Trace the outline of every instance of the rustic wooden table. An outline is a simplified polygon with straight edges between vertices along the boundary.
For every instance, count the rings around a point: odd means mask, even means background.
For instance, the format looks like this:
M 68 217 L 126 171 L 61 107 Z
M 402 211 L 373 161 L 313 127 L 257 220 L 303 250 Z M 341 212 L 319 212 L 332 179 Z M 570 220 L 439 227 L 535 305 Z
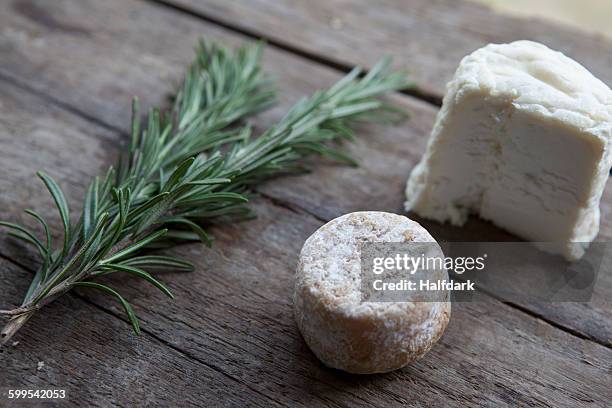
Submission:
M 115 283 L 134 306 L 142 324 L 142 336 L 133 335 L 118 304 L 84 289 L 63 298 L 35 317 L 0 355 L 0 387 L 39 388 L 59 387 L 68 389 L 69 398 L 56 406 L 345 406 L 608 406 L 612 400 L 612 270 L 601 271 L 591 303 L 518 304 L 480 292 L 476 302 L 454 304 L 451 322 L 441 342 L 423 359 L 402 370 L 384 375 L 354 376 L 324 368 L 309 351 L 294 325 L 291 295 L 297 254 L 305 238 L 323 223 L 346 212 L 365 209 L 401 212 L 406 175 L 421 156 L 447 81 L 463 55 L 487 43 L 527 39 L 538 40 L 575 58 L 608 84 L 612 83 L 612 41 L 539 21 L 508 18 L 463 0 L 342 0 L 320 1 L 262 0 L 6 0 L 0 6 L 0 219 L 29 223 L 20 209 L 28 206 L 55 220 L 50 199 L 33 174 L 42 168 L 58 179 L 75 208 L 81 201 L 87 181 L 114 161 L 118 144 L 128 132 L 130 97 L 138 94 L 147 105 L 162 105 L 179 83 L 198 37 L 213 38 L 231 46 L 261 38 L 268 40 L 264 66 L 279 81 L 280 105 L 257 118 L 254 125 L 260 130 L 279 118 L 292 102 L 318 88 L 330 85 L 354 64 L 368 67 L 384 53 L 395 54 L 397 66 L 409 68 L 418 88 L 394 98 L 413 114 L 408 122 L 392 127 L 372 126 L 361 129 L 359 141 L 349 149 L 361 162 L 361 167 L 319 166 L 312 174 L 278 180 L 263 186 L 253 204 L 260 218 L 244 224 L 214 229 L 217 240 L 211 250 L 201 245 L 183 246 L 175 251 L 198 265 L 194 274 L 166 273 L 161 276 L 178 298 L 174 302 L 140 281 L 117 277 Z M 15 305 L 24 293 L 35 265 L 33 256 L 3 234 L 0 240 L 0 306 Z M 439 240 L 508 240 L 514 238 L 476 218 L 460 229 L 425 223 Z M 600 240 L 612 240 L 612 188 L 608 186 L 603 203 Z

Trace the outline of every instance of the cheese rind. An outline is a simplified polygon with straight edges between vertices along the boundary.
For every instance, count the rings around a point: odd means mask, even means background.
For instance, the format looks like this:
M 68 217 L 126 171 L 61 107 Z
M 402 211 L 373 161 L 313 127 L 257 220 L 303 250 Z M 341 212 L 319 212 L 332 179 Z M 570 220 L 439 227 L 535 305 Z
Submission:
M 295 314 L 297 325 L 307 344 L 320 360 L 328 366 L 349 372 L 363 374 L 385 372 L 400 368 L 425 354 L 440 338 L 449 321 L 451 309 L 448 290 L 437 293 L 443 301 L 368 302 L 362 301 L 361 281 L 361 245 L 365 242 L 433 242 L 432 247 L 437 257 L 443 257 L 442 251 L 428 232 L 417 223 L 404 216 L 381 212 L 357 212 L 344 215 L 327 223 L 310 236 L 303 246 L 298 263 L 294 296 Z M 433 281 L 449 280 L 446 270 L 427 271 Z
M 520 41 L 509 44 L 487 45 L 464 58 L 450 83 L 425 153 L 420 163 L 413 170 L 407 183 L 405 208 L 423 217 L 462 226 L 470 213 L 474 213 L 527 240 L 539 242 L 557 242 L 553 251 L 572 259 L 582 257 L 585 247 L 597 236 L 599 225 L 599 204 L 612 162 L 610 143 L 612 138 L 612 91 L 577 62 L 540 44 L 528 41 Z

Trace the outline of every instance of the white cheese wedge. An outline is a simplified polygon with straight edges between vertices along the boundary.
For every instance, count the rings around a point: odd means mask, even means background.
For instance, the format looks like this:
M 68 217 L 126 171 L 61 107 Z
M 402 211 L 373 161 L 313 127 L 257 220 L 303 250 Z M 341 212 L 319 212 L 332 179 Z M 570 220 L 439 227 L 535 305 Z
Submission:
M 527 240 L 538 242 L 555 242 L 547 249 L 571 260 L 580 258 L 588 245 L 598 234 L 600 215 L 599 204 L 612 163 L 611 144 L 612 130 L 612 91 L 579 63 L 536 42 L 518 41 L 510 44 L 489 44 L 464 58 L 450 83 L 422 161 L 414 169 L 407 183 L 405 208 L 423 217 L 459 225 L 464 224 L 469 214 L 474 213 Z

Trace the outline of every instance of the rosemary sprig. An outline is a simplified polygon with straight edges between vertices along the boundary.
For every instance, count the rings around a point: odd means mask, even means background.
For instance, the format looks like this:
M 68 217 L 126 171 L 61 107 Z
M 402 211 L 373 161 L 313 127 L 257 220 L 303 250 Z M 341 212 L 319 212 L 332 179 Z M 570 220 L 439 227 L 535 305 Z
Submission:
M 360 69 L 355 69 L 328 90 L 319 92 L 298 102 L 282 120 L 258 137 L 253 139 L 249 126 L 231 127 L 237 122 L 270 106 L 274 99 L 270 81 L 262 74 L 259 63 L 261 46 L 242 47 L 234 52 L 212 44 L 201 43 L 172 109 L 165 115 L 155 108 L 150 111 L 145 125 L 141 124 L 137 100 L 134 101 L 131 139 L 126 154 L 120 158 L 117 170 L 110 168 L 104 177 L 93 179 L 85 195 L 82 213 L 77 224 L 71 224 L 68 205 L 59 185 L 43 171 L 38 174 L 54 199 L 63 225 L 63 242 L 54 251 L 48 224 L 41 215 L 29 210 L 25 210 L 42 225 L 46 235 L 42 241 L 26 228 L 4 221 L 0 225 L 11 229 L 10 234 L 34 246 L 41 255 L 42 262 L 20 307 L 0 312 L 11 318 L 1 333 L 4 343 L 39 309 L 75 287 L 88 287 L 108 293 L 121 303 L 135 331 L 139 333 L 139 323 L 129 303 L 114 289 L 93 281 L 96 277 L 117 272 L 128 273 L 144 279 L 172 298 L 171 292 L 148 271 L 156 268 L 193 269 L 191 263 L 171 257 L 142 254 L 142 249 L 175 245 L 179 242 L 200 240 L 210 246 L 212 238 L 202 226 L 214 220 L 235 220 L 251 216 L 247 198 L 253 185 L 282 173 L 299 170 L 303 158 L 312 154 L 322 155 L 353 164 L 353 159 L 331 146 L 329 142 L 355 138 L 350 126 L 357 120 L 393 110 L 378 98 L 382 95 L 408 86 L 403 74 L 388 72 L 390 60 L 384 59 L 362 78 Z

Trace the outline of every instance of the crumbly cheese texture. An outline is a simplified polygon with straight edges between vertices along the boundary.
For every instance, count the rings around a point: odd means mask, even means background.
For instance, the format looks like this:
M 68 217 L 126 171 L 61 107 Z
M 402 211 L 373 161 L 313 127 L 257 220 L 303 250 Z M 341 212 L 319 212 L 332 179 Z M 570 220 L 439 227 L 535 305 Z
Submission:
M 355 212 L 334 219 L 316 231 L 305 243 L 302 249 L 297 270 L 294 298 L 296 322 L 307 344 L 319 359 L 328 366 L 349 372 L 363 374 L 385 372 L 400 368 L 426 353 L 442 335 L 450 317 L 450 302 L 361 302 L 360 251 L 362 242 L 436 242 L 429 233 L 417 223 L 403 216 L 381 212 Z M 449 279 L 446 270 L 437 271 L 433 279 Z M 443 252 L 438 248 L 440 258 Z
M 469 214 L 474 213 L 527 240 L 538 242 L 555 242 L 553 251 L 573 260 L 580 258 L 588 245 L 598 234 L 600 215 L 599 204 L 612 163 L 611 144 L 612 132 L 612 91 L 579 63 L 536 42 L 518 41 L 508 44 L 489 44 L 464 58 L 450 83 L 425 153 L 420 163 L 413 170 L 407 183 L 405 208 L 423 217 L 459 225 L 464 224 Z

